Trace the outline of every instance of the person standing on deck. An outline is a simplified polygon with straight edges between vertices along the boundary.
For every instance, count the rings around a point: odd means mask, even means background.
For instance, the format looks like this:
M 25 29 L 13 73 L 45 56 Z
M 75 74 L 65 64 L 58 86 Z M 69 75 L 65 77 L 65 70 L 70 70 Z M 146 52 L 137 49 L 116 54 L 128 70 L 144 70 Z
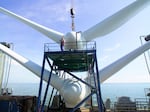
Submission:
M 60 41 L 60 46 L 62 52 L 64 49 L 64 37 L 62 37 Z

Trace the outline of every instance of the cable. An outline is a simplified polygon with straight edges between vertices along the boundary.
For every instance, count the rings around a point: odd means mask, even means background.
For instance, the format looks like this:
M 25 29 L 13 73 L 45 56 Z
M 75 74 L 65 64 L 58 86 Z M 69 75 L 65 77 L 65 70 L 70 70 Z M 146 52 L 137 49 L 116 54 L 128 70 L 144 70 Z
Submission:
M 11 66 L 11 59 L 8 55 L 6 58 L 8 60 L 4 60 L 8 63 L 5 63 L 5 68 L 6 66 L 5 73 L 5 79 L 4 82 L 5 80 L 4 85 L 4 89 L 6 89 L 7 88 L 9 79 Z M 11 44 L 12 48 L 11 48 L 13 51 L 13 44 Z
M 144 56 L 146 64 L 147 69 L 150 76 L 150 69 L 146 55 L 146 53 L 144 51 Z M 143 45 L 142 38 L 142 37 L 146 37 L 144 36 L 140 36 L 141 45 Z M 150 53 L 148 51 L 148 55 L 150 61 Z

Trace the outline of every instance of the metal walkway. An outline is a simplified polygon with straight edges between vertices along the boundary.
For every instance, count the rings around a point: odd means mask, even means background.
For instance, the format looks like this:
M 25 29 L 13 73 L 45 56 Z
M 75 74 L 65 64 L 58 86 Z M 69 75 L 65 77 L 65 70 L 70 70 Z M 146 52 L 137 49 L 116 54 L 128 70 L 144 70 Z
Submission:
M 93 64 L 94 55 L 93 50 L 80 50 L 78 51 L 66 51 L 60 52 L 62 51 L 52 52 L 45 52 L 45 55 L 52 60 L 53 60 L 53 65 L 59 67 L 56 69 L 61 70 L 66 70 L 72 72 L 87 71 L 89 68 L 90 64 Z

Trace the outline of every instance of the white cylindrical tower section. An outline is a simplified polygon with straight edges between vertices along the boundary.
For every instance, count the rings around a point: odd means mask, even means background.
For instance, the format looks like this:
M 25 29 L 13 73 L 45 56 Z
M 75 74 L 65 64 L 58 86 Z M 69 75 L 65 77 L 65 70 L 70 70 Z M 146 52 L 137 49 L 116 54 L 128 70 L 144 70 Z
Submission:
M 61 95 L 62 95 L 65 101 L 66 107 L 71 108 L 75 107 L 75 106 L 83 100 L 88 94 L 86 89 L 87 89 L 85 84 L 84 84 L 79 81 L 75 81 L 66 79 L 64 82 L 65 82 L 62 88 L 59 90 Z

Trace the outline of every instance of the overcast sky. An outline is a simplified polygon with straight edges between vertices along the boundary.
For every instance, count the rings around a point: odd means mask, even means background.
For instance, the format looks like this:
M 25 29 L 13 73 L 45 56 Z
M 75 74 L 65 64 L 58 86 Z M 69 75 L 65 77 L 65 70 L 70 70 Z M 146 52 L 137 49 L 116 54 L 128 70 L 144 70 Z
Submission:
M 147 7 L 136 16 L 129 21 L 118 29 L 111 33 L 103 37 L 95 39 L 97 46 L 97 54 L 99 69 L 100 69 L 110 64 L 116 60 L 127 54 L 135 49 L 140 46 L 140 41 L 139 36 L 150 34 L 150 17 L 149 15 L 150 7 Z M 65 34 L 71 30 L 71 20 L 69 11 L 71 6 L 71 0 L 58 0 L 60 1 L 52 0 L 10 0 L 0 0 L 0 6 L 9 10 L 17 14 L 36 22 L 54 30 L 58 31 Z M 43 56 L 44 50 L 44 43 L 54 42 L 45 36 L 26 25 L 12 18 L 0 13 L 0 41 L 4 42 L 3 41 L 14 44 L 14 51 L 23 56 L 35 62 L 40 65 L 42 65 Z M 136 0 L 78 0 L 74 1 L 74 6 L 76 14 L 75 15 L 75 27 L 76 31 L 84 31 L 118 11 L 124 7 L 135 1 Z M 147 71 L 144 58 L 143 56 L 140 56 L 109 79 L 105 82 L 150 82 L 150 77 Z M 19 64 L 14 61 L 12 63 L 9 82 L 26 82 L 28 83 L 33 82 L 39 82 L 38 78 Z

